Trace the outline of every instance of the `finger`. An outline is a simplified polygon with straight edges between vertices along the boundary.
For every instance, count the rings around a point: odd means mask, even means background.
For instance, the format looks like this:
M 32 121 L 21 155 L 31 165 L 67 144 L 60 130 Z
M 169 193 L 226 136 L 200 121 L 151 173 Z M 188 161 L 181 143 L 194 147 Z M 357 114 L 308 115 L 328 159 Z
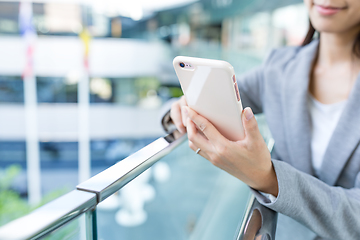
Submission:
M 206 137 L 208 139 L 212 142 L 217 143 L 223 143 L 227 140 L 226 139 L 208 120 L 197 113 L 188 107 L 184 107 L 182 108 L 184 112 L 186 111 L 189 117 Z
M 180 106 L 182 109 L 182 106 L 187 106 L 187 104 L 185 96 L 182 96 L 179 101 Z M 186 121 L 187 117 L 188 117 L 186 113 L 185 114 L 181 111 L 182 118 L 182 122 L 185 127 L 186 127 Z
M 189 140 L 194 146 L 193 150 L 196 152 L 199 147 L 201 150 L 198 154 L 209 160 L 211 160 L 209 156 L 213 150 L 213 146 L 209 140 L 197 129 L 195 124 L 192 120 L 188 118 L 187 126 L 188 130 L 188 136 Z
M 176 127 L 181 133 L 185 133 L 186 131 L 186 129 L 181 119 L 181 109 L 179 103 L 180 102 L 175 102 L 172 106 L 171 108 L 170 115 L 171 118 Z
M 196 152 L 198 148 L 191 140 L 187 141 L 189 142 L 189 147 L 195 152 Z
M 184 111 L 184 110 L 181 106 L 181 112 L 182 120 L 182 124 L 186 127 L 187 127 L 187 123 L 188 115 L 186 111 Z
M 243 112 L 242 121 L 245 133 L 246 138 L 248 138 L 251 140 L 256 140 L 263 139 L 258 127 L 258 125 L 253 113 L 250 107 L 246 107 Z
M 192 142 L 198 147 L 204 150 L 205 151 L 208 149 L 210 144 L 208 140 L 199 132 L 194 123 L 189 117 L 187 120 L 187 127 L 188 139 Z
M 196 153 L 199 148 L 200 150 L 197 154 L 207 159 L 209 159 L 209 158 L 205 151 L 202 151 L 201 148 L 197 147 L 194 143 L 189 140 L 189 147 Z

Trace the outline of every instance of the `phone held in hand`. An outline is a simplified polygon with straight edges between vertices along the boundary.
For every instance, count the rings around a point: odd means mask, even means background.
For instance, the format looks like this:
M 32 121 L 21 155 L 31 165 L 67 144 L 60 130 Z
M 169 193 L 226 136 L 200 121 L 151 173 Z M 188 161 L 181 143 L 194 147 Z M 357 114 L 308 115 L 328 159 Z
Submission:
M 216 127 L 218 131 L 228 139 L 234 141 L 240 140 L 244 138 L 244 132 L 241 119 L 242 105 L 233 67 L 228 62 L 217 60 L 178 56 L 173 61 L 173 65 L 181 86 L 183 92 L 185 96 L 188 106 L 207 119 Z

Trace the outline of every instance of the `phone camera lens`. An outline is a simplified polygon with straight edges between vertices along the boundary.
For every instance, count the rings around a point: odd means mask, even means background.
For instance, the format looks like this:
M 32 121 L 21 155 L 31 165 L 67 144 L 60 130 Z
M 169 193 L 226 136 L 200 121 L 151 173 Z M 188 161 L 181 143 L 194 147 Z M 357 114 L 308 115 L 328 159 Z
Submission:
M 180 67 L 184 68 L 185 66 L 186 65 L 182 62 L 180 62 L 179 66 L 180 64 Z

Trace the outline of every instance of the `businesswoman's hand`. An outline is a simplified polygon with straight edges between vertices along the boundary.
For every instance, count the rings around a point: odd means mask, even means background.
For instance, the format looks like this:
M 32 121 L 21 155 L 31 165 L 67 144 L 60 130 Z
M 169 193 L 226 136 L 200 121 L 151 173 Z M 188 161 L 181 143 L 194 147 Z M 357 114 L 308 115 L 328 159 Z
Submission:
M 250 108 L 246 108 L 243 112 L 242 120 L 245 132 L 245 139 L 234 142 L 227 139 L 221 134 L 217 130 L 209 121 L 188 107 L 183 105 L 182 110 L 182 117 L 186 119 L 186 128 L 188 135 L 190 148 L 195 151 L 200 148 L 199 154 L 207 159 L 216 166 L 241 180 L 254 189 L 277 196 L 278 192 L 278 185 L 275 171 L 272 165 L 270 153 L 259 131 L 257 123 L 252 111 Z
M 187 106 L 187 103 L 184 95 L 181 98 L 172 104 L 170 112 L 170 117 L 176 127 L 179 131 L 179 132 L 184 133 L 186 132 L 186 116 L 185 118 L 183 113 L 182 115 L 182 108 L 183 106 Z

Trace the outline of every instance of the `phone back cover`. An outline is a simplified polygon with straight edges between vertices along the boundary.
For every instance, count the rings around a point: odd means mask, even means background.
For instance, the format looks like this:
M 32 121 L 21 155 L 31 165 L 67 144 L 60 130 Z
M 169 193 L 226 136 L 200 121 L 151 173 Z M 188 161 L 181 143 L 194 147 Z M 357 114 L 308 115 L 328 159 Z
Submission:
M 233 67 L 228 63 L 224 61 L 196 58 L 178 56 L 174 59 L 173 63 L 174 67 L 187 101 L 187 105 L 206 118 L 227 138 L 234 141 L 242 139 L 244 135 L 241 119 L 242 106 L 240 101 L 237 100 L 234 80 L 235 78 Z M 178 65 L 181 62 L 187 63 L 191 64 L 191 69 L 182 68 Z

